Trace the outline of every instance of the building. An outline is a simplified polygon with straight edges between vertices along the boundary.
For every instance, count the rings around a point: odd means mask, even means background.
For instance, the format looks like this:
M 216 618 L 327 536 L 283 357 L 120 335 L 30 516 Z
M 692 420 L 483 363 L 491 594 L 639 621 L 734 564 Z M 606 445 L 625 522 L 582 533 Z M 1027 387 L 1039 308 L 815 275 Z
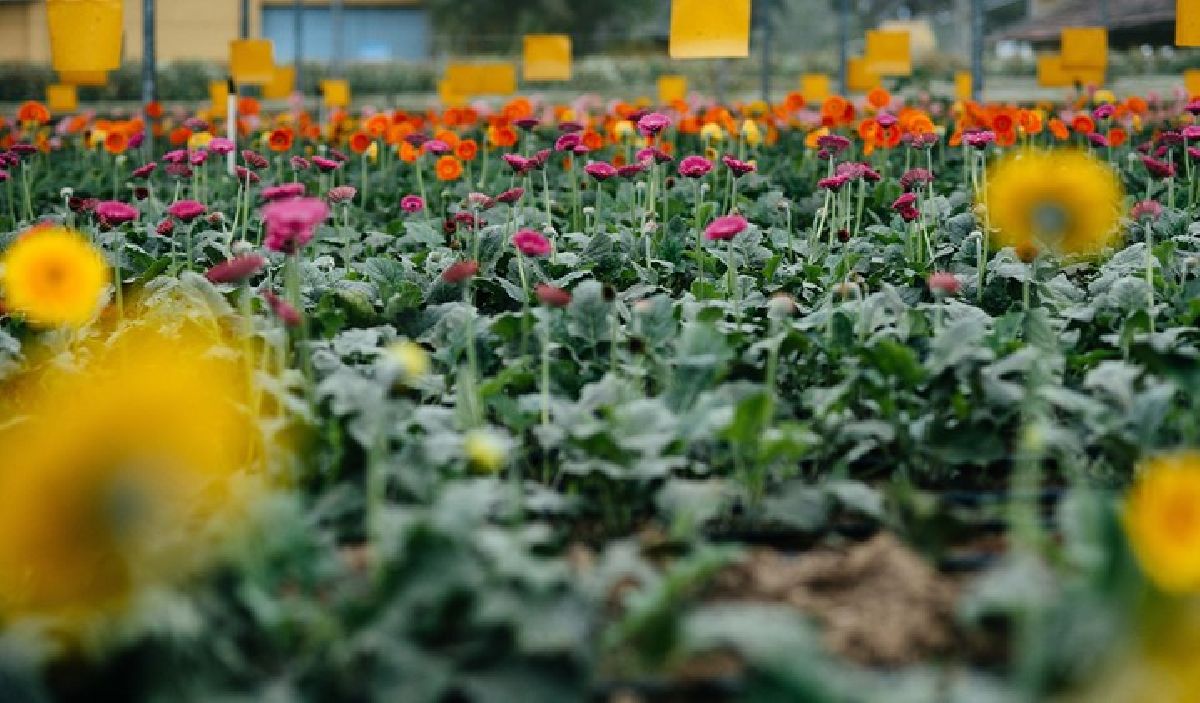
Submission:
M 341 42 L 334 41 L 331 0 L 303 0 L 303 54 L 307 60 L 330 61 L 336 46 L 342 47 L 345 61 L 362 62 L 424 59 L 429 57 L 432 31 L 428 13 L 419 0 L 342 0 Z M 228 42 L 239 35 L 243 0 L 156 0 L 157 60 L 161 63 L 186 60 L 225 61 L 228 57 Z M 49 63 L 50 57 L 45 0 L 0 0 L 0 61 Z M 272 39 L 277 63 L 290 62 L 294 55 L 294 0 L 248 0 L 251 36 Z M 142 50 L 142 0 L 124 0 L 125 60 L 139 61 Z
M 1051 45 L 1058 41 L 1061 30 L 1065 27 L 1107 25 L 1110 31 L 1110 44 L 1119 47 L 1173 44 L 1176 7 L 1176 0 L 1002 0 L 996 5 L 1017 6 L 1024 5 L 1023 18 L 992 33 L 992 38 L 1027 42 L 1037 45 Z

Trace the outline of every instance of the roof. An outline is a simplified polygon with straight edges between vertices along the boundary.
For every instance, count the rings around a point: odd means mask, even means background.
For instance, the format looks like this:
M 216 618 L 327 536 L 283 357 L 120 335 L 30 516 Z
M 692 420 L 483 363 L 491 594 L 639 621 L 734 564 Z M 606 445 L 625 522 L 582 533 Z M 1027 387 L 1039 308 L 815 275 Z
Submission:
M 1058 41 L 1062 28 L 1102 24 L 1101 2 L 1097 0 L 1067 0 L 1062 5 L 1039 17 L 1030 17 L 994 33 L 991 38 L 1029 41 L 1035 43 L 1048 43 Z M 1173 32 L 1175 17 L 1175 0 L 1108 0 L 1109 12 L 1109 27 L 1114 39 L 1118 41 L 1124 36 L 1132 40 L 1148 35 Z

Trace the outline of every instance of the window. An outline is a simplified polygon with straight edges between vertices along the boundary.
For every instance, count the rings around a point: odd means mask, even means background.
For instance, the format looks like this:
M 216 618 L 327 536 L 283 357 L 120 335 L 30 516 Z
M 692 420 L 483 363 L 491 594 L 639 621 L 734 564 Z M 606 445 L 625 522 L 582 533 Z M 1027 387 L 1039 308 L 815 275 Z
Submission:
M 430 24 L 428 14 L 424 9 L 408 7 L 344 7 L 342 11 L 342 49 L 344 59 L 349 62 L 381 62 L 395 60 L 424 60 L 429 56 Z M 334 46 L 331 13 L 328 7 L 306 7 L 302 10 L 304 60 L 328 61 L 333 58 Z M 294 8 L 288 5 L 263 7 L 262 36 L 274 42 L 275 60 L 280 64 L 294 61 Z

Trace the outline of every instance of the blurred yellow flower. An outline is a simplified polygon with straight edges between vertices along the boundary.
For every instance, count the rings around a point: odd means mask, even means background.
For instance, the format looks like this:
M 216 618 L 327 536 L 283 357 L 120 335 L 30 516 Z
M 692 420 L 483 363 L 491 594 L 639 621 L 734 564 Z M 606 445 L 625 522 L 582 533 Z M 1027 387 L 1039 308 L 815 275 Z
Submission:
M 39 363 L 9 382 L 0 397 L 0 609 L 0 623 L 35 616 L 64 638 L 102 630 L 108 620 L 130 608 L 145 589 L 176 585 L 214 558 L 219 543 L 244 523 L 251 500 L 267 482 L 268 468 L 280 464 L 282 445 L 270 440 L 270 426 L 259 414 L 260 403 L 244 358 L 212 318 L 186 316 L 177 309 L 141 317 L 118 328 L 110 338 L 77 347 L 72 363 Z
M 620 120 L 612 127 L 616 138 L 623 141 L 630 139 L 636 135 L 636 128 L 632 121 L 628 120 Z
M 1124 510 L 1124 526 L 1134 552 L 1148 578 L 1165 591 L 1176 593 L 1200 592 L 1200 452 L 1185 452 L 1151 459 L 1140 467 L 1137 482 L 1128 495 Z
M 204 131 L 192 133 L 188 139 L 187 145 L 190 150 L 196 150 L 204 148 L 210 143 L 214 136 L 210 132 Z
M 408 340 L 393 343 L 387 350 L 388 356 L 401 372 L 403 381 L 412 381 L 421 379 L 429 373 L 431 365 L 428 353 L 420 345 Z
M 505 463 L 507 452 L 507 446 L 503 438 L 490 431 L 477 429 L 467 433 L 464 442 L 464 452 L 467 458 L 475 469 L 488 473 L 494 473 L 500 470 Z
M 986 204 L 992 226 L 996 231 L 992 243 L 998 247 L 1012 247 L 1019 252 L 1034 252 L 1048 249 L 1060 255 L 1071 256 L 1095 255 L 1114 244 L 1119 236 L 1123 195 L 1118 177 L 1109 166 L 1083 152 L 1024 150 L 1009 156 L 991 169 L 985 188 Z
M 89 135 L 87 143 L 90 148 L 102 147 L 105 143 L 108 133 L 106 130 L 97 129 L 93 129 Z
M 752 120 L 744 120 L 740 128 L 741 135 L 748 145 L 753 146 L 759 146 L 762 142 L 762 133 L 757 123 Z
M 4 253 L 0 261 L 0 281 L 3 285 L 5 305 L 12 311 L 22 314 L 32 323 L 44 326 L 81 326 L 93 319 L 109 280 L 108 267 L 99 251 L 78 234 L 60 227 L 34 228 L 21 235 Z
M 703 142 L 720 142 L 724 140 L 725 136 L 724 130 L 718 125 L 714 123 L 708 123 L 703 126 L 700 131 L 700 137 Z

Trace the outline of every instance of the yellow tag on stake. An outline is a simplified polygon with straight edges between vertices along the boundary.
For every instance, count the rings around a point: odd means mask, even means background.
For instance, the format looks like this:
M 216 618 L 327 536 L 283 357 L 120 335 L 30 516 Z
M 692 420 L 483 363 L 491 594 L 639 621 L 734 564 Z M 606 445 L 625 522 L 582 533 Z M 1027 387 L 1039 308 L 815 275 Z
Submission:
M 669 53 L 671 58 L 680 59 L 725 58 L 746 58 L 749 54 L 749 34 L 751 19 L 751 9 L 750 0 L 671 0 L 671 12 Z
M 571 38 L 567 35 L 525 35 L 524 40 L 524 51 L 523 72 L 524 80 L 532 82 L 543 81 L 570 81 L 572 74 L 572 47 Z
M 685 101 L 687 96 L 688 88 L 688 82 L 686 76 L 672 75 L 666 75 L 658 77 L 658 91 L 659 103 L 663 105 L 668 105 L 677 101 Z
M 46 98 L 47 106 L 52 113 L 72 113 L 76 111 L 78 107 L 76 86 L 72 85 L 56 84 L 47 85 L 46 94 Z
M 829 76 L 822 74 L 805 74 L 801 76 L 800 87 L 800 92 L 808 103 L 818 103 L 824 101 L 831 93 L 831 82 Z
M 1107 68 L 1108 42 L 1107 30 L 1102 27 L 1076 27 L 1063 29 L 1061 39 L 1061 60 L 1063 68 L 1072 71 L 1079 69 L 1103 69 Z
M 907 30 L 888 31 L 884 30 L 871 30 L 866 33 L 866 45 L 865 58 L 871 72 L 877 76 L 909 76 L 912 70 L 910 34 Z
M 244 85 L 266 85 L 275 79 L 275 69 L 273 57 L 273 46 L 271 40 L 257 39 L 238 39 L 230 42 L 230 73 L 236 83 Z

